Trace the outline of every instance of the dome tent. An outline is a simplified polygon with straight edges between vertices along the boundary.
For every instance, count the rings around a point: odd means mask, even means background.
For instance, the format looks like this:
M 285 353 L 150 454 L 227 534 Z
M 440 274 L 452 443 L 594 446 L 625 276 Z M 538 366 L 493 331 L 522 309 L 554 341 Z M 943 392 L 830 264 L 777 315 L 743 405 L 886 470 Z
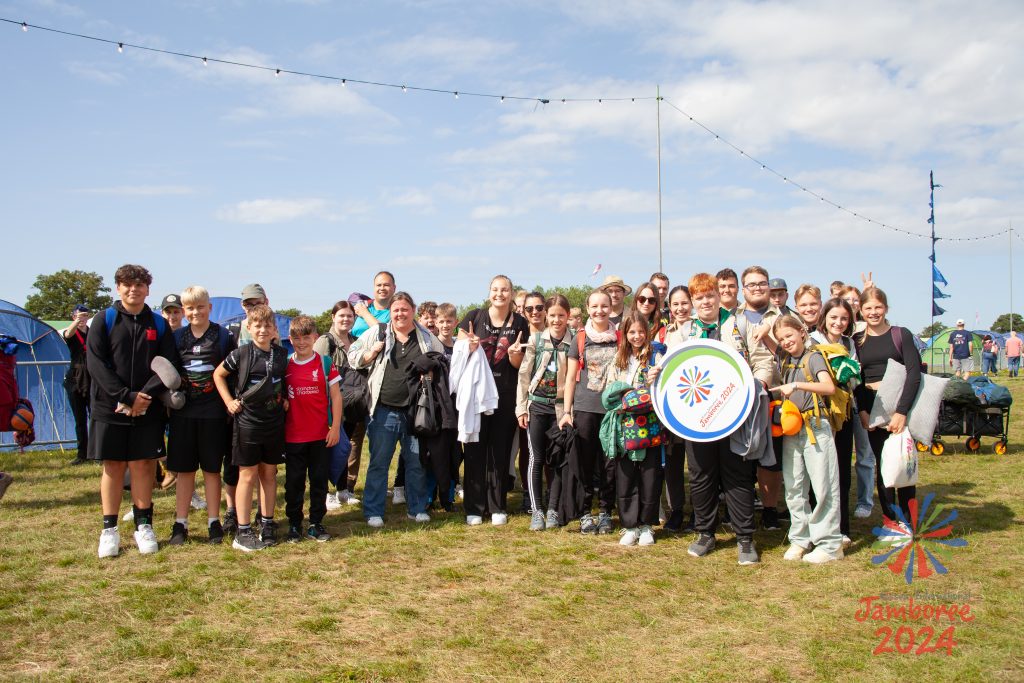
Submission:
M 35 412 L 34 428 L 36 439 L 29 449 L 47 449 L 58 445 L 62 450 L 66 444 L 74 447 L 76 442 L 74 420 L 63 385 L 63 380 L 70 363 L 70 352 L 60 333 L 21 307 L 0 299 L 0 333 L 14 337 L 18 342 L 16 361 L 16 374 L 20 395 L 32 402 Z M 16 448 L 13 432 L 0 432 L 0 449 Z

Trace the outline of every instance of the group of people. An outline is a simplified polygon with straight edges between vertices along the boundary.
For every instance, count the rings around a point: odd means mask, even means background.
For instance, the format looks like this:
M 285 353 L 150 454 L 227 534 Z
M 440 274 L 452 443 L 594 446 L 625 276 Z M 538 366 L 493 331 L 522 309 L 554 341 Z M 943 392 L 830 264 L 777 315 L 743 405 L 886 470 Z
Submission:
M 102 461 L 100 557 L 119 554 L 118 516 L 126 470 L 130 481 L 136 544 L 143 554 L 158 550 L 152 503 L 156 461 L 166 455 L 166 468 L 177 475 L 176 508 L 169 544 L 186 543 L 197 470 L 204 474 L 208 542 L 220 543 L 228 534 L 239 551 L 257 551 L 281 540 L 276 519 L 278 466 L 285 465 L 285 541 L 330 539 L 324 521 L 327 510 L 354 504 L 364 439 L 370 451 L 360 505 L 370 528 L 385 526 L 391 459 L 400 452 L 391 505 L 404 502 L 409 520 L 429 522 L 432 508 L 452 512 L 461 497 L 467 525 L 506 525 L 517 466 L 532 531 L 576 525 L 582 534 L 610 534 L 618 523 L 622 545 L 652 545 L 658 533 L 697 533 L 687 552 L 701 558 L 713 551 L 721 524 L 734 531 L 742 566 L 761 561 L 754 541 L 756 509 L 765 530 L 778 530 L 788 516 L 790 546 L 783 558 L 819 563 L 841 559 L 851 540 L 850 518 L 871 516 L 873 476 L 883 517 L 893 521 L 897 504 L 906 516 L 914 488 L 886 489 L 874 461 L 889 433 L 901 431 L 921 380 L 920 359 L 909 330 L 889 326 L 887 296 L 868 279 L 862 289 L 835 281 L 825 299 L 816 285 L 800 285 L 790 305 L 788 284 L 760 267 L 697 274 L 674 288 L 665 273 L 655 273 L 634 289 L 613 275 L 588 294 L 584 315 L 562 295 L 514 291 L 510 278 L 500 274 L 490 281 L 487 304 L 458 316 L 455 304 L 414 301 L 385 270 L 374 276 L 372 295 L 354 294 L 335 303 L 324 335 L 307 315 L 291 319 L 285 351 L 264 287 L 253 283 L 242 290 L 245 323 L 225 327 L 210 321 L 210 294 L 198 285 L 165 299 L 161 316 L 144 304 L 153 278 L 142 266 L 124 265 L 114 273 L 118 299 L 112 308 L 76 322 L 68 344 L 81 344 L 88 377 L 90 434 L 79 443 L 89 459 Z M 663 354 L 694 339 L 719 339 L 741 355 L 764 390 L 797 406 L 807 428 L 779 437 L 758 458 L 736 452 L 728 437 L 707 443 L 673 438 L 663 446 L 627 450 L 607 425 L 624 391 L 652 386 Z M 868 417 L 889 358 L 907 366 L 903 395 L 887 427 L 868 429 Z M 830 368 L 826 346 L 859 363 L 860 374 L 839 384 Z M 844 420 L 822 419 L 841 391 L 852 396 Z

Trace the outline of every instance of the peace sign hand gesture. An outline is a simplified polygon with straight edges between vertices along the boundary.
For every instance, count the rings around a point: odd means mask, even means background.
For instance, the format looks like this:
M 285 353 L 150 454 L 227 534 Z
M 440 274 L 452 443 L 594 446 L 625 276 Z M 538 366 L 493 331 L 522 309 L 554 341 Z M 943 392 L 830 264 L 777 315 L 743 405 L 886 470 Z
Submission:
M 863 291 L 869 288 L 874 288 L 875 286 L 872 275 L 873 275 L 873 271 L 868 271 L 866 278 L 864 274 L 865 273 L 861 272 L 862 286 L 862 291 Z
M 520 332 L 513 344 L 511 344 L 509 349 L 510 353 L 524 354 L 525 352 L 526 343 L 522 341 L 522 332 Z
M 468 326 L 467 339 L 469 343 L 469 353 L 472 354 L 479 348 L 480 338 L 474 333 L 472 320 L 470 321 Z

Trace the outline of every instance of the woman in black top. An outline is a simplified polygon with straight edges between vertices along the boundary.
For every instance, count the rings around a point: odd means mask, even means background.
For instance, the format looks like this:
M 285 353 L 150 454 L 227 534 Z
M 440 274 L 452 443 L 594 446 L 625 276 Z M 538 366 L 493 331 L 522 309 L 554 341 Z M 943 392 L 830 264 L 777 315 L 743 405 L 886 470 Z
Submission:
M 470 310 L 459 324 L 458 339 L 468 341 L 471 355 L 478 348 L 483 349 L 493 375 L 499 399 L 497 408 L 492 414 L 481 416 L 479 442 L 465 443 L 464 500 L 468 525 L 480 524 L 484 515 L 490 513 L 493 525 L 507 524 L 506 506 L 513 439 L 517 435 L 518 423 L 515 413 L 518 372 L 530 334 L 528 321 L 513 309 L 513 292 L 511 280 L 507 276 L 497 275 L 490 282 L 489 307 Z
M 892 416 L 888 426 L 868 430 L 869 440 L 873 451 L 880 456 L 883 445 L 890 433 L 899 433 L 906 425 L 906 417 L 917 394 L 921 381 L 921 360 L 911 332 L 905 328 L 891 327 L 886 319 L 888 308 L 885 292 L 871 286 L 861 295 L 861 312 L 867 325 L 865 331 L 857 336 L 862 374 L 862 383 L 856 390 L 857 404 L 862 422 L 867 428 L 868 419 L 889 359 L 895 359 L 906 367 L 906 378 L 896 411 Z M 883 487 L 880 462 L 876 468 L 876 486 L 884 518 L 894 519 L 893 506 L 897 497 L 905 518 L 910 520 L 909 501 L 916 496 L 916 487 L 912 486 L 896 489 Z

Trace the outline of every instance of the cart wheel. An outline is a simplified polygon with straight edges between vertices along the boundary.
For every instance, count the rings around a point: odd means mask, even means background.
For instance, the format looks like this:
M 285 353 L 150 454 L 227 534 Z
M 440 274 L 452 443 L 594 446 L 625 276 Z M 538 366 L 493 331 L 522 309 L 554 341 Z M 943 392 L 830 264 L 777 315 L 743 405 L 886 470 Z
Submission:
M 1002 455 L 1006 454 L 1008 445 L 1005 440 L 1000 440 L 995 443 L 993 447 L 994 453 L 998 455 Z
M 944 444 L 940 441 L 935 441 L 931 447 L 931 452 L 933 455 L 940 456 L 944 453 Z
M 968 452 L 975 452 L 979 451 L 981 447 L 981 443 L 979 438 L 975 437 L 972 437 L 967 440 L 966 445 Z
M 929 446 L 920 441 L 916 441 L 916 447 L 919 452 L 926 452 L 929 450 Z

